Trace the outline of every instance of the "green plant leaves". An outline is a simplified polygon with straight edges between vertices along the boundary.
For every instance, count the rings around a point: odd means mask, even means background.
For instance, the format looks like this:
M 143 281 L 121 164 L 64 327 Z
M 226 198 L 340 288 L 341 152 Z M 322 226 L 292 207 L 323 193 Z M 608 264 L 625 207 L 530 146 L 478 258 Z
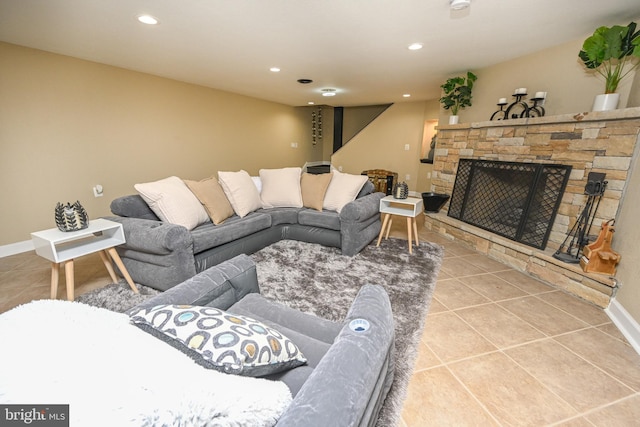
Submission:
M 578 55 L 588 69 L 593 69 L 605 78 L 605 93 L 614 93 L 617 89 L 619 82 L 633 69 L 638 66 L 638 61 L 626 70 L 625 66 L 634 58 L 640 58 L 640 31 L 636 31 L 636 23 L 632 22 L 625 27 L 617 25 L 610 27 L 602 26 L 596 29 L 593 34 L 584 41 L 582 49 Z
M 445 111 L 450 109 L 453 115 L 457 115 L 459 109 L 471 106 L 473 84 L 478 79 L 476 75 L 469 71 L 465 76 L 461 76 L 449 78 L 441 87 L 444 92 L 444 96 L 439 99 Z

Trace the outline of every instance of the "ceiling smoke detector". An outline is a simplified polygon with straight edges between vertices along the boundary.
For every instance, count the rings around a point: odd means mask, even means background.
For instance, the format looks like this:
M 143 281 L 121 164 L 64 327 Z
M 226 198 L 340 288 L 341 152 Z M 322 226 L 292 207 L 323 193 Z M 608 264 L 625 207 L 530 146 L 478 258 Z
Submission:
M 451 10 L 461 10 L 465 9 L 469 7 L 471 3 L 471 0 L 450 0 L 450 6 Z

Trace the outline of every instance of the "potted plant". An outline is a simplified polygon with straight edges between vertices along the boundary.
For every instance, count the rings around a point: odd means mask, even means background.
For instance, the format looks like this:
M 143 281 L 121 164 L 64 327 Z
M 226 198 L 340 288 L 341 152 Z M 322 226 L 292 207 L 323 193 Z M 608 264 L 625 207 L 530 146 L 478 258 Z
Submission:
M 579 53 L 579 57 L 587 68 L 594 71 L 605 78 L 605 94 L 597 96 L 593 106 L 593 111 L 613 110 L 617 107 L 619 95 L 616 91 L 620 81 L 639 65 L 640 53 L 640 31 L 636 31 L 636 23 L 632 22 L 625 27 L 617 25 L 610 27 L 601 26 L 594 33 L 584 41 L 582 49 Z
M 473 85 L 477 78 L 470 70 L 465 76 L 453 77 L 448 79 L 441 87 L 444 92 L 444 96 L 440 98 L 440 102 L 445 110 L 451 110 L 452 116 L 450 117 L 449 124 L 454 124 L 458 123 L 458 110 L 472 105 L 472 93 Z

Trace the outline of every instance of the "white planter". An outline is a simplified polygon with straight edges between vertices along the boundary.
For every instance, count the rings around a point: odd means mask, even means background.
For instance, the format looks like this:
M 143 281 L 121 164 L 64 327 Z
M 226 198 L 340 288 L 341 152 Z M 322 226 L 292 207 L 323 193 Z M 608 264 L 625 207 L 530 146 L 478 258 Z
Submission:
M 612 93 L 608 94 L 601 94 L 596 96 L 593 104 L 592 111 L 608 111 L 617 109 L 618 104 L 620 95 L 619 93 Z
M 449 118 L 449 125 L 458 124 L 459 120 L 459 116 L 457 115 L 451 115 Z

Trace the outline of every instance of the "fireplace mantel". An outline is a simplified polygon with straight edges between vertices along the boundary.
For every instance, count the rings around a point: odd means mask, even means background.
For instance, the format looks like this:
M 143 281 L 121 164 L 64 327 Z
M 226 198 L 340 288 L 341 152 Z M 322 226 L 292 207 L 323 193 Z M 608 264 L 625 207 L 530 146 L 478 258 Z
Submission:
M 438 126 L 438 131 L 447 130 L 456 130 L 468 128 L 478 129 L 485 128 L 508 127 L 515 127 L 531 125 L 595 122 L 618 120 L 627 120 L 640 119 L 640 107 L 629 108 L 598 112 L 586 112 L 566 114 L 550 116 L 515 119 L 495 121 L 487 121 L 466 123 L 462 123 L 454 125 L 443 124 Z
M 564 278 L 550 277 L 545 263 L 540 269 L 540 259 L 546 259 L 560 246 L 582 210 L 586 201 L 584 190 L 589 172 L 601 172 L 606 174 L 607 188 L 601 200 L 591 234 L 598 234 L 600 223 L 617 217 L 626 193 L 629 173 L 638 155 L 638 141 L 640 133 L 640 107 L 603 112 L 589 112 L 530 118 L 479 122 L 439 126 L 432 173 L 432 192 L 452 194 L 459 159 L 483 159 L 516 162 L 527 162 L 572 165 L 572 172 L 553 226 L 546 251 L 531 255 L 523 255 L 527 250 L 513 256 L 505 255 L 505 248 L 512 245 L 495 243 L 501 240 L 488 237 L 479 240 L 478 236 L 485 233 L 461 232 L 469 227 L 460 225 L 454 232 L 456 220 L 451 219 L 441 220 L 445 214 L 427 215 L 427 225 L 453 238 L 464 241 L 487 254 L 548 281 L 564 282 L 567 275 L 579 282 L 583 281 L 583 276 L 577 277 L 576 267 L 568 268 Z M 615 280 L 604 276 L 600 282 L 581 293 L 582 284 L 560 285 L 564 288 L 603 307 L 615 291 Z M 596 295 L 592 292 L 594 287 L 599 288 Z M 562 270 L 562 262 L 557 269 Z

